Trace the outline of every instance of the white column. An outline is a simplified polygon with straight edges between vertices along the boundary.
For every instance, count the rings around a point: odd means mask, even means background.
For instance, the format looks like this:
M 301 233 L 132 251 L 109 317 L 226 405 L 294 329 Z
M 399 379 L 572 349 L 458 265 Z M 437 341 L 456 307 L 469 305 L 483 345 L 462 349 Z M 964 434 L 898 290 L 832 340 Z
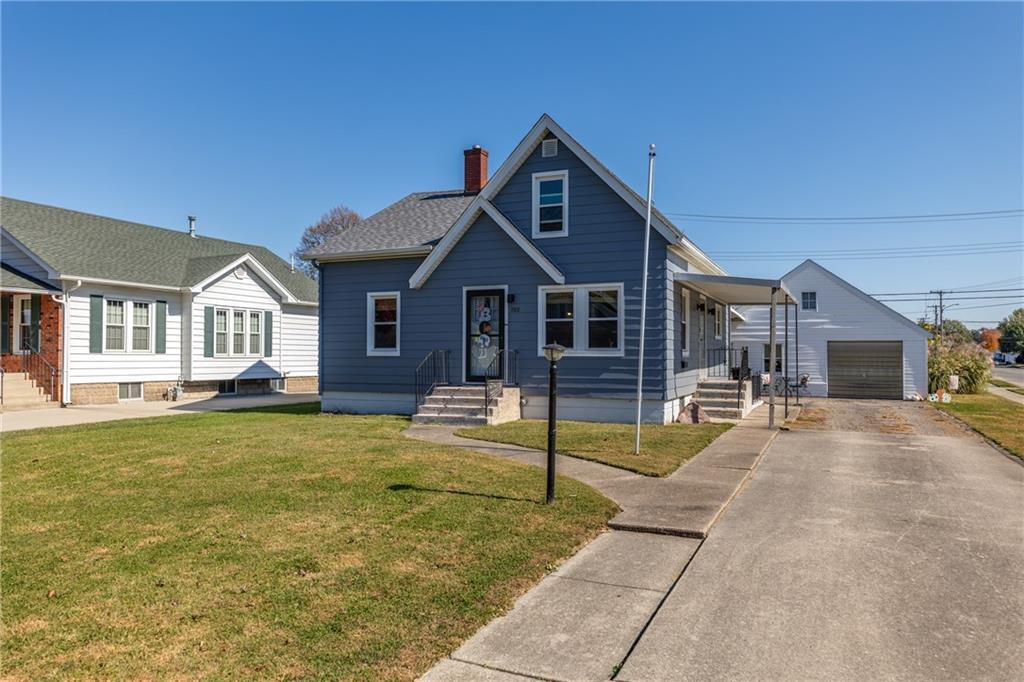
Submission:
M 774 382 L 776 375 L 775 369 L 776 365 L 776 346 L 777 332 L 776 328 L 777 318 L 777 309 L 778 287 L 771 287 L 769 347 L 769 428 L 773 428 L 775 421 L 775 403 Z

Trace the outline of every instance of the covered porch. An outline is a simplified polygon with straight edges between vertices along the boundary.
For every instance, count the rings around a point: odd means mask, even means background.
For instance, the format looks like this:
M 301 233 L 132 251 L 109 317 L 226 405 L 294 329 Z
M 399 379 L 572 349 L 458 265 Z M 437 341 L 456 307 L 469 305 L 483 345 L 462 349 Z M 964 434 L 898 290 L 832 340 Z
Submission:
M 60 294 L 59 290 L 46 282 L 30 276 L 4 263 L 0 265 L 0 363 L 0 404 L 6 410 L 60 404 L 62 399 L 61 377 L 63 333 L 63 306 L 53 297 Z
M 794 343 L 798 343 L 796 333 L 799 305 L 781 279 L 766 279 L 684 272 L 674 274 L 674 279 L 682 286 L 707 298 L 725 304 L 730 310 L 737 306 L 770 306 L 769 356 L 767 372 L 751 367 L 749 349 L 731 345 L 731 313 L 727 315 L 729 319 L 724 346 L 716 348 L 698 347 L 697 369 L 699 380 L 712 387 L 704 395 L 715 395 L 716 390 L 720 391 L 723 382 L 736 382 L 738 400 L 747 400 L 754 404 L 761 398 L 762 388 L 767 389 L 768 427 L 775 427 L 776 397 L 782 398 L 784 414 L 788 418 L 789 406 L 789 391 L 785 390 L 791 381 L 788 364 L 795 359 L 795 374 L 799 374 L 799 354 L 790 352 L 790 308 L 793 308 Z M 777 322 L 780 305 L 784 320 L 782 341 L 777 338 Z M 778 351 L 783 349 L 787 367 L 783 367 Z M 752 395 L 744 396 L 747 381 Z M 761 379 L 767 373 L 767 381 Z M 713 382 L 719 383 L 718 390 Z

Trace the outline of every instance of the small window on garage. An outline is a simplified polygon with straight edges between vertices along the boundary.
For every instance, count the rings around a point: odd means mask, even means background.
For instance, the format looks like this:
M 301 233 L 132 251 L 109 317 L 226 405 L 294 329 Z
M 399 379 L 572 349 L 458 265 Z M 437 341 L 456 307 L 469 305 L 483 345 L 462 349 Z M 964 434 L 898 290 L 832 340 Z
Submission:
M 237 393 L 237 380 L 231 379 L 233 380 L 223 380 L 218 382 L 218 393 L 222 395 L 232 395 Z
M 801 309 L 805 311 L 816 311 L 817 309 L 816 291 L 806 291 L 801 293 Z
M 142 398 L 142 383 L 139 382 L 118 383 L 118 398 L 123 401 L 128 400 L 138 400 Z

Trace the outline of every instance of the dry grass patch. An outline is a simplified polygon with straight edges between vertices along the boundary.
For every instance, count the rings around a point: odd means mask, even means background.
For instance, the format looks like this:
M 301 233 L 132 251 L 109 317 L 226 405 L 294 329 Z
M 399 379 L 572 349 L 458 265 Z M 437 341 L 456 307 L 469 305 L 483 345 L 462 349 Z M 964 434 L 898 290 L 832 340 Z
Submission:
M 136 420 L 4 435 L 2 473 L 4 674 L 7 678 L 247 678 L 413 679 L 510 604 L 554 564 L 598 532 L 616 509 L 612 503 L 576 481 L 560 480 L 560 499 L 554 506 L 543 506 L 544 471 L 505 460 L 413 441 L 399 435 L 409 421 L 399 417 L 319 416 L 315 404 L 261 410 Z
M 559 421 L 557 447 L 559 453 L 606 464 L 650 476 L 665 476 L 673 472 L 683 463 L 697 454 L 724 432 L 731 428 L 732 424 L 697 424 L 641 425 L 641 454 L 634 454 L 635 427 L 631 425 L 587 422 Z M 521 420 L 498 425 L 460 429 L 457 435 L 486 441 L 506 443 L 542 450 L 547 449 L 547 422 L 543 420 Z

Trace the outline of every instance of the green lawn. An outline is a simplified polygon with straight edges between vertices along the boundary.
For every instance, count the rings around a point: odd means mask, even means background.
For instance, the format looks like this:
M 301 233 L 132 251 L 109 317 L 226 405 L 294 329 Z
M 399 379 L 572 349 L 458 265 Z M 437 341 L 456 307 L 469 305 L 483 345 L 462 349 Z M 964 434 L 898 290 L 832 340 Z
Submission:
M 932 403 L 938 408 L 961 419 L 977 431 L 1019 457 L 1024 458 L 1024 432 L 1021 428 L 1021 424 L 1024 420 L 1024 405 L 1006 399 L 990 393 L 971 395 L 954 395 L 951 404 Z
M 157 418 L 9 434 L 3 437 L 2 514 L 3 673 L 5 678 L 242 678 L 413 679 L 501 611 L 561 559 L 599 532 L 616 509 L 613 503 L 578 482 L 560 478 L 557 504 L 544 506 L 544 470 L 465 451 L 426 444 L 400 436 L 409 420 L 397 417 L 324 416 L 311 404 L 263 410 Z
M 558 421 L 558 453 L 607 464 L 650 476 L 665 476 L 676 470 L 681 464 L 695 455 L 732 426 L 731 424 L 694 424 L 642 425 L 641 430 L 641 454 L 634 455 L 635 427 L 631 425 L 566 421 Z M 498 425 L 459 429 L 457 435 L 488 441 L 514 444 L 543 450 L 547 449 L 547 422 L 543 420 L 521 420 Z

